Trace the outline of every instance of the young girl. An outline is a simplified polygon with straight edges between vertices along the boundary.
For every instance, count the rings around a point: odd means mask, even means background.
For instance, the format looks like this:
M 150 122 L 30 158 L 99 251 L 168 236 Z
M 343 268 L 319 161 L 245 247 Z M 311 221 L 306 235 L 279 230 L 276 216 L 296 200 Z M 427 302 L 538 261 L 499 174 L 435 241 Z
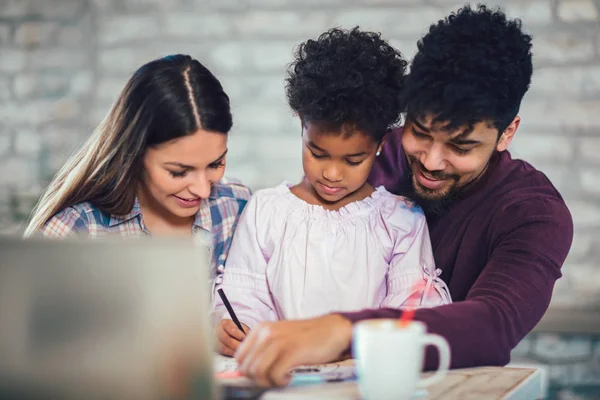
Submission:
M 67 162 L 54 178 L 34 210 L 25 234 L 26 238 L 39 231 L 48 237 L 63 237 L 73 234 L 85 234 L 95 238 L 111 234 L 124 236 L 155 235 L 207 235 L 213 239 L 213 275 L 223 266 L 238 218 L 250 195 L 249 189 L 239 184 L 223 180 L 227 150 L 227 135 L 232 125 L 229 99 L 216 77 L 199 62 L 186 55 L 173 55 L 147 63 L 137 70 L 128 82 L 107 116 L 84 145 Z
M 407 64 L 399 53 L 374 33 L 362 32 L 356 28 L 350 31 L 334 29 L 300 46 L 287 80 L 287 100 L 301 120 L 304 179 L 296 185 L 282 184 L 274 188 L 258 191 L 250 201 L 237 229 L 223 276 L 216 277 L 246 333 L 262 321 L 313 317 L 335 311 L 357 310 L 370 307 L 402 307 L 409 297 L 416 296 L 420 306 L 432 306 L 451 302 L 448 291 L 435 268 L 425 217 L 421 210 L 406 199 L 389 193 L 384 187 L 375 188 L 366 181 L 385 140 L 385 134 L 399 119 L 404 106 L 401 95 Z M 218 325 L 219 351 L 226 355 L 232 355 L 245 335 L 236 326 L 218 298 L 214 313 L 220 321 Z

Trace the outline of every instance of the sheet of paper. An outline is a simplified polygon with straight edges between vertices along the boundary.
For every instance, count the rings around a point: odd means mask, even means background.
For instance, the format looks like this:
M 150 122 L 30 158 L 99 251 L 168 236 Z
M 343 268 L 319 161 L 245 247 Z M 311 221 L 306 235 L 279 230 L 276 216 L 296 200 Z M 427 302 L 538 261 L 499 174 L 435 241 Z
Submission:
M 339 382 L 348 380 L 352 380 L 356 378 L 354 364 L 352 360 L 340 361 L 342 362 L 323 364 L 319 365 L 301 366 L 293 369 L 291 373 L 294 377 L 291 385 L 299 384 L 325 382 Z M 218 373 L 236 371 L 238 367 L 236 359 L 219 355 L 215 355 L 214 360 L 214 372 Z
M 236 371 L 238 367 L 238 362 L 233 358 L 224 356 L 216 353 L 213 359 L 214 371 L 216 373 Z

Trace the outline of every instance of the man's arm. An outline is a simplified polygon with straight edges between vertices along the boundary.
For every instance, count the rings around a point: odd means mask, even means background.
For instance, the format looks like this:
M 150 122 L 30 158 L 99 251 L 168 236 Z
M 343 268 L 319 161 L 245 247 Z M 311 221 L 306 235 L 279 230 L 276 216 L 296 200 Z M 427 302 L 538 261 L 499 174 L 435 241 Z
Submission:
M 534 203 L 514 205 L 502 211 L 511 213 L 511 218 L 502 219 L 502 213 L 496 216 L 499 226 L 493 233 L 492 252 L 489 261 L 472 287 L 464 301 L 428 309 L 418 309 L 415 314 L 415 319 L 426 323 L 429 332 L 441 335 L 449 341 L 452 355 L 451 368 L 457 368 L 487 365 L 506 365 L 510 360 L 510 352 L 526 334 L 530 332 L 543 316 L 549 304 L 555 282 L 561 275 L 560 269 L 569 251 L 573 235 L 573 227 L 570 213 L 561 199 L 542 199 Z M 395 309 L 379 309 L 342 314 L 352 322 L 372 318 L 399 318 L 402 311 Z M 426 355 L 426 369 L 437 368 L 437 353 L 430 348 Z M 501 225 L 502 220 L 518 221 Z

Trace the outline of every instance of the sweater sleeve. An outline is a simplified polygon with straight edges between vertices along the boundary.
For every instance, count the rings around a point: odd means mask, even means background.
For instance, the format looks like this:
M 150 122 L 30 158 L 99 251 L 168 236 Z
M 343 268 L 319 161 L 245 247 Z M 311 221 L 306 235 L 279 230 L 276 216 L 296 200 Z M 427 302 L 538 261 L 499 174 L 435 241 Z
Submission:
M 530 332 L 540 320 L 548 308 L 555 282 L 561 275 L 560 270 L 571 246 L 573 235 L 573 224 L 571 216 L 562 199 L 556 198 L 526 200 L 496 213 L 491 234 L 491 252 L 487 263 L 463 301 L 431 308 L 417 309 L 415 319 L 426 323 L 429 332 L 439 334 L 448 340 L 451 350 L 451 368 L 459 368 L 492 365 L 506 365 L 510 360 L 510 352 L 526 334 Z M 373 318 L 400 318 L 402 310 L 385 308 L 342 314 L 353 322 Z M 435 369 L 439 358 L 433 348 L 426 351 L 425 369 Z

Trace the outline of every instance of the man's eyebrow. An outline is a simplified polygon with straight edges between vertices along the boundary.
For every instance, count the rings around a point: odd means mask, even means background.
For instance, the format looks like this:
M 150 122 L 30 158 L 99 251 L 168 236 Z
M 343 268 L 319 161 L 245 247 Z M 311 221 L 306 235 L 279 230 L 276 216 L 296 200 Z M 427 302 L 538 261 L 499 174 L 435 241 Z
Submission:
M 460 134 L 450 139 L 449 141 L 455 144 L 479 144 L 482 142 L 474 139 L 470 139 L 466 138 L 472 133 L 472 130 L 467 129 Z
M 421 130 L 427 133 L 430 133 L 430 130 L 423 125 L 418 121 L 416 120 L 411 121 Z

